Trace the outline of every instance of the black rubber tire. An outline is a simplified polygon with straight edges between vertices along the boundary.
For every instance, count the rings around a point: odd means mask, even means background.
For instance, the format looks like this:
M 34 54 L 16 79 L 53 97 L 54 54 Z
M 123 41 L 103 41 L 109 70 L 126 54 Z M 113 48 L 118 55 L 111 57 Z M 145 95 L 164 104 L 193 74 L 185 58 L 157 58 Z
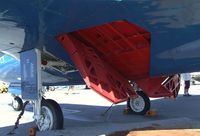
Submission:
M 12 106 L 15 111 L 21 111 L 23 106 L 23 102 L 21 98 L 17 96 L 15 96 L 14 99 L 18 104 L 18 106 L 16 108 L 13 104 L 13 103 L 12 101 Z
M 142 91 L 137 91 L 136 93 L 141 97 L 142 97 L 145 103 L 145 105 L 142 111 L 138 112 L 136 110 L 135 112 L 133 108 L 132 110 L 132 107 L 130 105 L 130 97 L 127 102 L 127 106 L 130 110 L 131 109 L 132 112 L 137 115 L 145 115 L 147 112 L 148 111 L 150 110 L 150 106 L 151 106 L 149 97 Z
M 51 110 L 53 117 L 53 126 L 52 128 L 53 130 L 58 129 L 63 129 L 64 123 L 63 114 L 61 109 L 58 103 L 55 101 L 51 99 L 42 99 L 41 105 L 44 106 L 45 106 L 49 109 Z

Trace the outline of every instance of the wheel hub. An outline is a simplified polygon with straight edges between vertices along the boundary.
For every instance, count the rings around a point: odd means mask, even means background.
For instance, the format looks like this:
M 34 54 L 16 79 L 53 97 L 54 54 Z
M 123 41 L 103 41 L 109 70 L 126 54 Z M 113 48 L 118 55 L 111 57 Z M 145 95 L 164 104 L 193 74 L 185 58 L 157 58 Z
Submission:
M 140 96 L 136 97 L 138 98 L 130 99 L 130 105 L 133 111 L 137 112 L 141 112 L 145 107 L 145 103 L 144 99 Z
M 51 130 L 53 127 L 53 115 L 51 111 L 48 107 L 42 106 L 41 110 L 41 114 L 40 118 L 37 122 L 38 127 L 40 131 L 42 131 Z
M 13 100 L 12 103 L 13 108 L 18 108 L 19 107 L 19 103 L 15 100 Z

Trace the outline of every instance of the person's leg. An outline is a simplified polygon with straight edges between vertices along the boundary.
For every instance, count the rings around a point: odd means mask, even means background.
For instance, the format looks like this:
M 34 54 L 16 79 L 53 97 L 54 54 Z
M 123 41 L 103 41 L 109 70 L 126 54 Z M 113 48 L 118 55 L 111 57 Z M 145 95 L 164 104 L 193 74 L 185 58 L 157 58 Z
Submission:
M 187 81 L 184 81 L 184 94 L 186 95 L 188 92 L 187 85 Z
M 190 85 L 190 81 L 185 81 L 184 94 L 184 96 L 190 96 L 189 91 L 188 93 Z
M 188 93 L 188 89 L 186 88 L 184 88 L 184 94 L 187 95 Z

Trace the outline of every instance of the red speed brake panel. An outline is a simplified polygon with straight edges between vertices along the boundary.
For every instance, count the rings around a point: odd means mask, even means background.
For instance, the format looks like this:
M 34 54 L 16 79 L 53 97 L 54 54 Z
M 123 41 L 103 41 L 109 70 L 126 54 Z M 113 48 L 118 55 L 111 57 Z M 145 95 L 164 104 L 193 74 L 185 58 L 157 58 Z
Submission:
M 87 85 L 94 89 L 95 91 L 114 103 L 118 103 L 124 101 L 126 101 L 128 97 L 135 97 L 136 95 L 133 89 L 128 80 L 133 79 L 141 78 L 147 76 L 149 72 L 149 51 L 150 33 L 146 31 L 138 26 L 131 24 L 126 21 L 118 21 L 109 23 L 102 25 L 89 28 L 69 33 L 64 34 L 57 37 L 57 39 L 63 46 L 74 62 L 77 68 L 85 81 Z
M 100 58 L 97 54 L 94 49 L 89 46 L 86 45 L 75 38 L 71 35 L 61 35 L 63 36 L 59 37 L 59 41 L 61 42 L 68 53 L 73 60 L 77 68 L 78 69 L 87 85 L 89 86 L 97 92 L 109 100 L 114 103 L 118 103 L 126 100 L 130 96 L 135 96 L 135 94 L 131 86 L 126 78 L 124 77 L 117 71 L 113 68 L 106 62 Z
M 165 87 L 161 87 L 161 83 L 165 80 L 166 77 L 154 78 L 149 78 L 150 51 L 150 33 L 142 28 L 134 24 L 128 22 L 124 20 L 120 21 L 117 21 L 85 29 L 63 34 L 57 37 L 57 39 L 63 46 L 72 59 L 87 85 L 94 89 L 95 91 L 114 103 L 118 103 L 127 100 L 128 97 L 135 97 L 136 95 L 133 88 L 127 80 L 132 80 L 136 81 L 139 85 L 148 95 L 153 96 L 169 95 L 168 91 Z M 161 92 L 159 94 L 155 94 L 155 89 Z
M 88 46 L 92 47 L 101 58 L 102 60 L 106 62 L 113 67 L 118 71 L 125 77 L 132 80 L 149 76 L 150 53 L 150 33 L 142 28 L 136 25 L 123 20 L 124 21 L 117 21 L 105 24 L 82 30 L 77 31 L 72 33 L 73 36 L 84 43 Z

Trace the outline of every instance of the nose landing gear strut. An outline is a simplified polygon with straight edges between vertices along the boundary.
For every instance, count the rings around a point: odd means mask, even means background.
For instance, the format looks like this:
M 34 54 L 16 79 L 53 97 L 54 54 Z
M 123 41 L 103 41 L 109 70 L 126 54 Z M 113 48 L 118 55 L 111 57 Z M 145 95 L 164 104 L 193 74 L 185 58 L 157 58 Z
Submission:
M 22 78 L 21 76 L 22 86 L 22 99 L 25 99 L 33 103 L 34 117 L 37 126 L 40 131 L 50 130 L 55 129 L 62 129 L 63 127 L 63 114 L 61 109 L 58 103 L 53 100 L 49 99 L 44 100 L 43 96 L 44 92 L 42 87 L 41 70 L 41 54 L 40 50 L 36 49 L 25 51 L 20 53 L 21 67 Z

